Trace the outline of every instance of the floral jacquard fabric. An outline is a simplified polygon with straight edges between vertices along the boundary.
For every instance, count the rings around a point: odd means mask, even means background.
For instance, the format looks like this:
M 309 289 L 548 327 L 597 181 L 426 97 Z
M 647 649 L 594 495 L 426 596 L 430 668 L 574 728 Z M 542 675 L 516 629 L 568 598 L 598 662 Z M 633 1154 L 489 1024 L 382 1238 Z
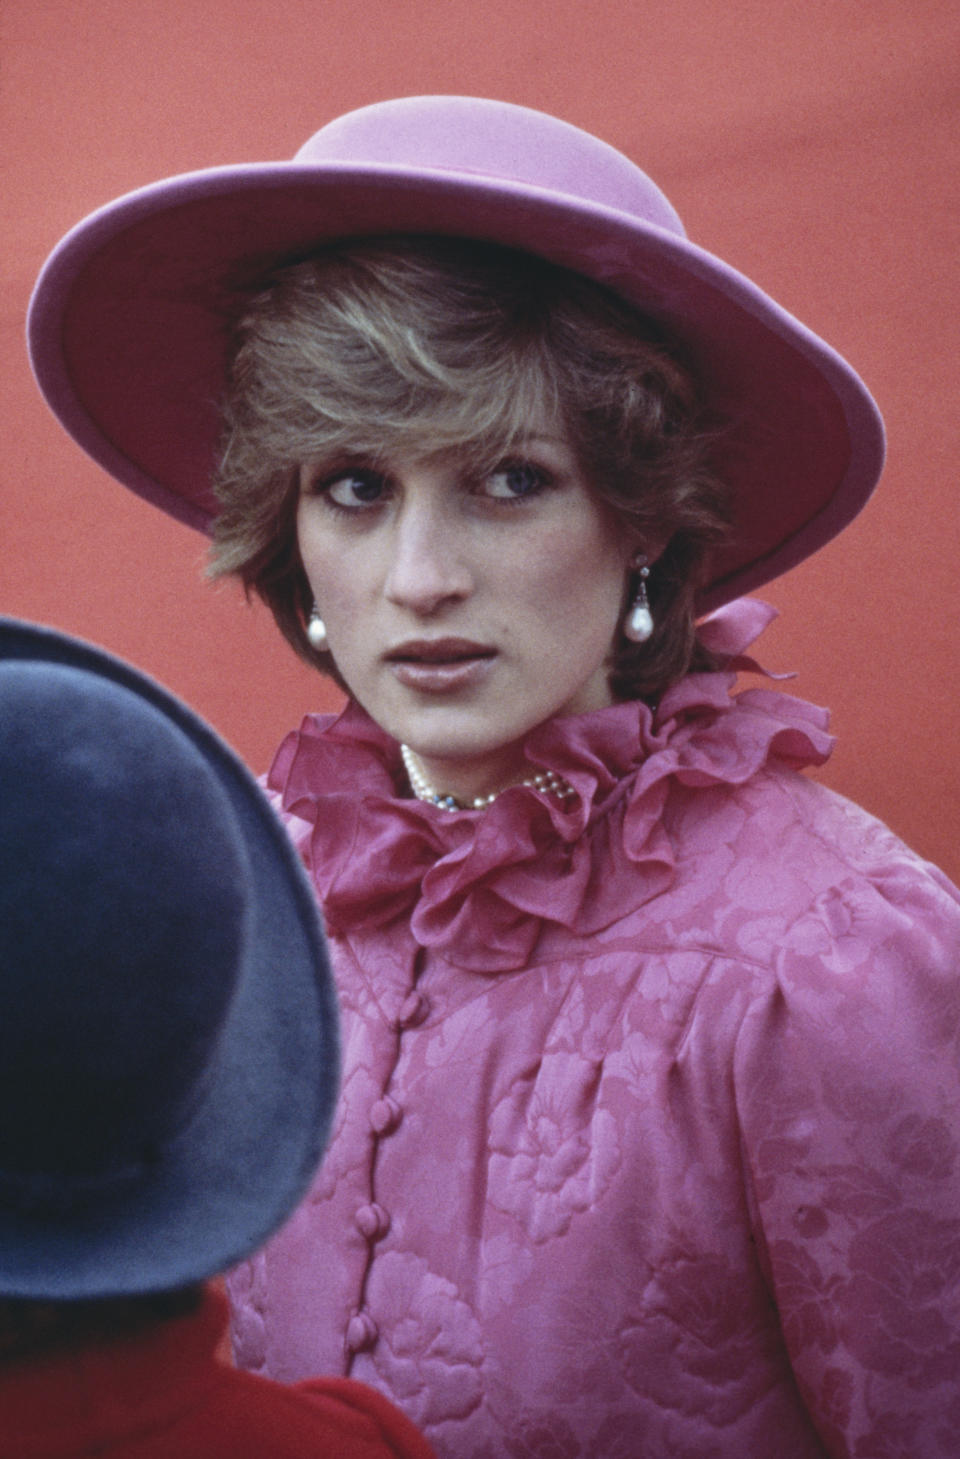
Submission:
M 822 712 L 769 688 L 732 692 L 748 646 L 769 613 L 748 602 L 707 625 L 728 672 L 687 677 L 655 711 L 631 703 L 543 725 L 526 742 L 530 762 L 564 775 L 578 793 L 569 807 L 518 786 L 483 812 L 447 812 L 408 799 L 397 748 L 353 705 L 338 719 L 311 718 L 281 747 L 268 784 L 320 894 L 332 940 L 343 1010 L 344 1082 L 330 1151 L 310 1195 L 282 1234 L 231 1279 L 238 1360 L 281 1379 L 345 1371 L 382 1389 L 420 1424 L 445 1459 L 955 1459 L 960 1427 L 960 893 L 867 814 L 796 772 L 826 759 L 831 743 Z

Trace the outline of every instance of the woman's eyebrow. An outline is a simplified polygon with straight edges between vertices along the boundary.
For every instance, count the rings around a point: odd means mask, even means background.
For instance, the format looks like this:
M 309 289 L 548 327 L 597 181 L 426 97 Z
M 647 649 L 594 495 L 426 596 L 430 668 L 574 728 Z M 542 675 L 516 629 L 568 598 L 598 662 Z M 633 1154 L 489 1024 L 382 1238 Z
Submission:
M 518 445 L 527 445 L 537 443 L 567 448 L 568 443 L 563 436 L 547 434 L 540 431 L 534 431 L 516 436 L 511 444 Z

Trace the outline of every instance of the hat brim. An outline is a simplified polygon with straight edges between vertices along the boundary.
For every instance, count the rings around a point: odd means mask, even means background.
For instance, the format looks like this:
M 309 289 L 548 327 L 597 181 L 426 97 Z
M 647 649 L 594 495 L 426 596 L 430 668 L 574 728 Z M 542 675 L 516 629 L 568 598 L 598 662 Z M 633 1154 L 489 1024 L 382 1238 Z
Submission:
M 0 1293 L 12 1297 L 64 1300 L 144 1293 L 186 1286 L 229 1268 L 259 1247 L 286 1219 L 307 1189 L 326 1144 L 339 1085 L 339 1039 L 337 1006 L 317 904 L 292 844 L 253 777 L 214 732 L 162 686 L 97 648 L 36 625 L 0 618 L 0 658 L 67 665 L 113 682 L 154 706 L 188 736 L 225 791 L 240 830 L 251 873 L 253 892 L 248 941 L 242 971 L 200 1104 L 186 1129 L 133 1182 L 61 1210 L 22 1210 L 0 1205 Z
M 608 206 L 550 190 L 480 175 L 381 163 L 295 162 L 219 168 L 167 180 L 120 199 L 78 225 L 51 256 L 38 281 L 29 316 L 29 343 L 36 378 L 51 407 L 84 450 L 135 492 L 193 528 L 208 530 L 217 508 L 209 487 L 216 457 L 229 323 L 243 294 L 277 261 L 303 257 L 330 241 L 400 233 L 439 234 L 487 240 L 532 252 L 607 285 L 653 318 L 678 342 L 702 384 L 708 415 L 725 423 L 717 445 L 718 465 L 732 489 L 734 523 L 730 541 L 717 555 L 699 607 L 706 612 L 783 573 L 833 538 L 863 507 L 879 477 L 885 452 L 881 417 L 862 381 L 845 360 L 741 274 L 680 235 Z

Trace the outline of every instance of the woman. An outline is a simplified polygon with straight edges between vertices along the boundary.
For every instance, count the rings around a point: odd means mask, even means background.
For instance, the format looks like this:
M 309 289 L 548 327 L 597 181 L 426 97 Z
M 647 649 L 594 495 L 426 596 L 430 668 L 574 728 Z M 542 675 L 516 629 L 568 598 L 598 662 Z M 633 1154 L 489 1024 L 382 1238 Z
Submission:
M 31 323 L 40 386 L 66 425 L 120 479 L 183 520 L 214 527 L 216 570 L 236 572 L 269 602 L 287 639 L 351 693 L 341 717 L 311 717 L 282 745 L 267 784 L 311 872 L 334 944 L 344 1021 L 344 1085 L 329 1157 L 310 1197 L 263 1257 L 233 1276 L 238 1359 L 281 1378 L 342 1370 L 384 1389 L 448 1456 L 937 1456 L 951 1453 L 960 1412 L 960 1253 L 956 967 L 960 922 L 957 891 L 866 815 L 795 772 L 830 753 L 822 712 L 765 689 L 731 695 L 735 671 L 770 614 L 754 601 L 696 622 L 814 552 L 854 516 L 879 477 L 883 440 L 876 408 L 850 367 L 740 275 L 687 242 L 669 202 L 625 157 L 563 123 L 516 107 L 461 98 L 417 98 L 364 109 L 323 128 L 292 164 L 217 170 L 157 185 L 107 208 L 64 241 L 40 281 Z

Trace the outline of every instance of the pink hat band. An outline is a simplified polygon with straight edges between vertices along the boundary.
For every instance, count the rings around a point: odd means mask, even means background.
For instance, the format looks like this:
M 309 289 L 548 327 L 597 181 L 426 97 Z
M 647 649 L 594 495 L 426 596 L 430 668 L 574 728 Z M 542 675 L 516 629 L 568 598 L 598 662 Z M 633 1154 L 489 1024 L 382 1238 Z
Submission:
M 292 161 L 221 167 L 175 177 L 127 195 L 83 220 L 56 248 L 38 278 L 27 325 L 37 381 L 53 411 L 86 452 L 132 490 L 193 527 L 206 531 L 217 509 L 210 487 L 218 443 L 229 324 L 249 290 L 274 263 L 344 239 L 414 232 L 477 238 L 525 250 L 595 279 L 631 301 L 676 339 L 698 374 L 709 412 L 729 423 L 718 465 L 731 485 L 735 517 L 733 539 L 716 557 L 701 607 L 710 610 L 794 566 L 836 535 L 864 505 L 879 477 L 883 460 L 883 422 L 863 383 L 845 360 L 737 271 L 688 240 L 676 212 L 651 179 L 616 149 L 574 126 L 530 109 L 480 98 L 411 97 L 366 107 L 330 122 L 308 141 Z

